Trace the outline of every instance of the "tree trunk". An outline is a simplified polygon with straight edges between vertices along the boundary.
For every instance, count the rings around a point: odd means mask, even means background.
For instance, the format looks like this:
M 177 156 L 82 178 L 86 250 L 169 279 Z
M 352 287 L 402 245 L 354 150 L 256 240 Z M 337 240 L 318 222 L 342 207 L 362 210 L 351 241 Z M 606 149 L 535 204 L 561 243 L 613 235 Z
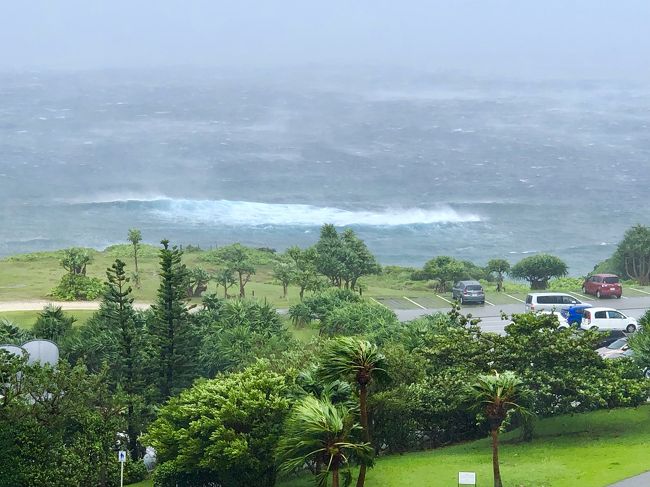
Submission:
M 240 294 L 240 298 L 245 298 L 245 290 L 242 275 L 242 273 L 238 273 L 239 279 Z
M 137 248 L 134 244 L 134 254 L 135 270 L 136 275 L 138 272 L 138 265 L 137 252 Z
M 359 392 L 360 408 L 360 421 L 362 429 L 362 437 L 365 442 L 370 443 L 370 438 L 368 422 L 367 399 L 367 385 L 361 383 Z M 363 487 L 365 483 L 365 479 L 367 466 L 363 462 L 360 466 L 359 474 L 357 482 L 357 487 Z
M 332 487 L 339 487 L 339 472 L 338 468 L 334 468 L 332 471 Z
M 283 283 L 283 296 L 286 300 L 287 295 L 287 291 L 288 285 Z
M 306 288 L 302 287 L 301 286 L 299 294 L 300 298 L 301 303 L 303 300 L 304 293 L 305 289 Z
M 502 487 L 502 483 L 501 478 L 499 465 L 498 448 L 498 429 L 491 429 L 492 442 L 493 464 L 494 487 Z

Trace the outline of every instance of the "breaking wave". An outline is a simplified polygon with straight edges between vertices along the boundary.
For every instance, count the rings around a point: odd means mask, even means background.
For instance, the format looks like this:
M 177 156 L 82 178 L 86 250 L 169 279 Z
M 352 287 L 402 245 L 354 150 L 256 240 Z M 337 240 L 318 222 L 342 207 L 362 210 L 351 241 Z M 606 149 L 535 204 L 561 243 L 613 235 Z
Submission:
M 198 200 L 161 198 L 153 200 L 104 201 L 84 204 L 126 206 L 130 209 L 149 212 L 159 219 L 188 222 L 200 224 L 216 224 L 242 226 L 259 226 L 263 225 L 286 226 L 316 226 L 325 223 L 331 223 L 337 226 L 357 225 L 362 226 L 388 226 L 455 223 L 480 222 L 481 218 L 477 215 L 458 211 L 448 206 L 442 206 L 430 209 L 414 208 L 401 209 L 389 208 L 381 210 L 349 210 L 332 207 L 323 207 L 301 204 L 276 204 L 242 201 L 220 200 Z

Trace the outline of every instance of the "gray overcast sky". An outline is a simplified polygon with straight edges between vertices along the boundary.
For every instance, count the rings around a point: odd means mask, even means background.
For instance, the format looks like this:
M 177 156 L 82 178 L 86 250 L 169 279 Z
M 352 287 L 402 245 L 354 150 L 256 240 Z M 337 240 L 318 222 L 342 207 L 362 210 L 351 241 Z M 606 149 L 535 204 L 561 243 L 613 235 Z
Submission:
M 585 78 L 591 77 L 650 79 L 650 0 L 446 0 L 322 0 L 230 0 L 0 0 L 0 70 L 47 67 L 65 69 L 115 67 L 194 65 L 203 66 L 261 66 L 317 64 L 356 64 L 408 66 L 430 70 L 458 70 L 482 75 L 531 76 Z

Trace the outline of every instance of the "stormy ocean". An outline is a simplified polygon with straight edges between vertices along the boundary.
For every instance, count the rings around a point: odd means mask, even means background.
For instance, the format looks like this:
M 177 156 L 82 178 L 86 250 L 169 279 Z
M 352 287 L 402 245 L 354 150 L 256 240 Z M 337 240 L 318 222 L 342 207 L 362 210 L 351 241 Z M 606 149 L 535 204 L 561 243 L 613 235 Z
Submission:
M 322 222 L 355 229 L 383 264 L 420 265 L 433 256 L 446 254 L 483 264 L 490 258 L 503 257 L 513 262 L 534 252 L 552 252 L 568 262 L 571 275 L 582 275 L 611 254 L 626 229 L 636 223 L 650 224 L 650 86 L 607 81 L 563 82 L 525 82 L 415 73 L 391 74 L 337 70 L 241 72 L 153 71 L 22 72 L 0 74 L 0 255 L 77 246 L 103 247 L 125 241 L 128 227 L 141 228 L 145 241 L 153 244 L 165 237 L 176 243 L 207 247 L 235 242 L 281 249 L 293 244 L 305 246 L 315 243 Z

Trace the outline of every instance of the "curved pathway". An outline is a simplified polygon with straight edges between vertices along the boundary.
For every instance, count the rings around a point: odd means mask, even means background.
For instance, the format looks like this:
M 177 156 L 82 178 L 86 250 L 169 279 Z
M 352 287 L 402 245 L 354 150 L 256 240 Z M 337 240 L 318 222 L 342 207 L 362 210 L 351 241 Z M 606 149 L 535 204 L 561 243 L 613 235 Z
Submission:
M 609 486 L 610 487 L 646 487 L 650 486 L 650 472 L 647 472 L 640 475 L 623 480 Z

